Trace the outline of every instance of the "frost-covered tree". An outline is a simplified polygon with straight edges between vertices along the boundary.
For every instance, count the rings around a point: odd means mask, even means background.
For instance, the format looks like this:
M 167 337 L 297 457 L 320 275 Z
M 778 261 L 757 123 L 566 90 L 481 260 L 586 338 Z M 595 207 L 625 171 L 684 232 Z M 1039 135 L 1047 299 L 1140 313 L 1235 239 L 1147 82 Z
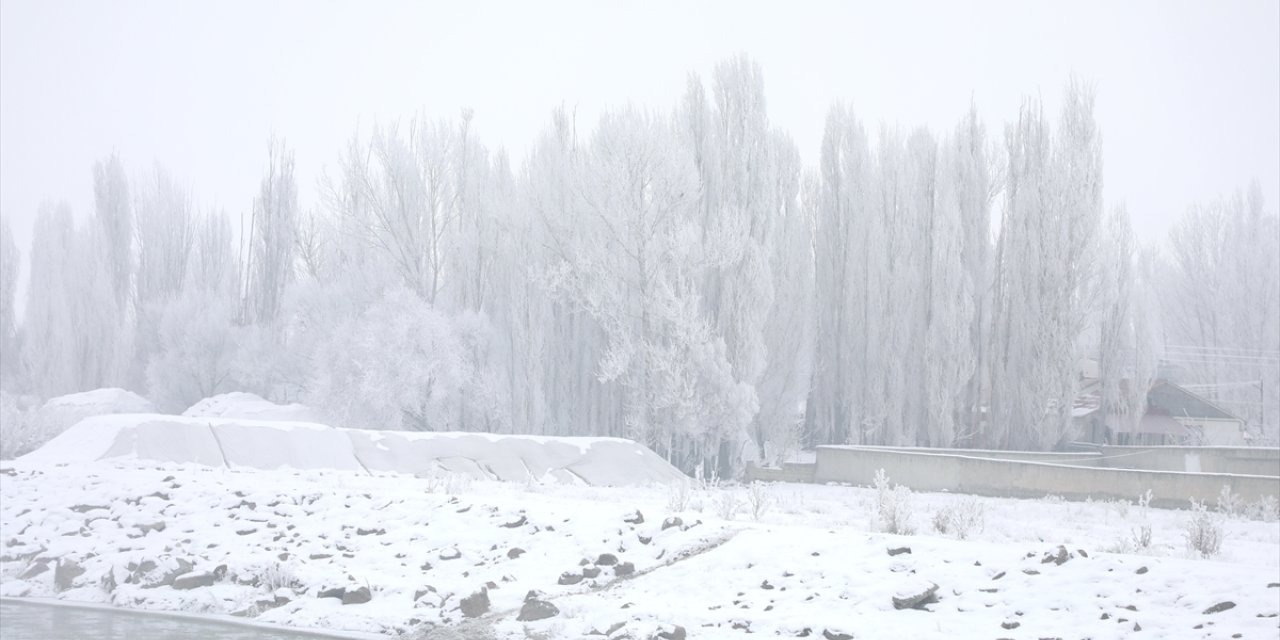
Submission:
M 0 388 L 11 391 L 19 384 L 20 368 L 18 329 L 15 306 L 16 298 L 16 289 L 21 263 L 21 254 L 15 243 L 8 219 L 0 217 Z
M 243 320 L 267 325 L 275 319 L 279 311 L 286 286 L 293 280 L 295 243 L 297 238 L 298 212 L 297 188 L 294 176 L 294 155 L 282 141 L 274 139 L 269 144 L 267 170 L 254 201 L 247 242 L 248 252 L 243 283 L 244 301 Z
M 1265 431 L 1273 441 L 1280 432 L 1280 313 L 1280 227 L 1275 214 L 1266 211 L 1259 185 L 1255 181 L 1246 192 L 1238 192 L 1230 198 L 1191 207 L 1170 232 L 1167 265 L 1161 284 L 1162 317 L 1169 358 L 1188 371 L 1188 384 L 1200 384 L 1202 392 Z
M 314 384 L 307 398 L 308 402 L 321 408 L 339 424 L 360 428 L 442 431 L 456 428 L 458 394 L 470 376 L 464 350 L 449 318 L 432 307 L 415 292 L 402 288 L 390 291 L 384 298 L 338 329 L 329 341 L 320 346 L 315 357 L 316 371 Z
M 718 266 L 719 257 L 703 254 L 696 229 L 691 221 L 698 195 L 697 177 L 687 151 L 680 145 L 672 124 L 657 116 L 631 109 L 603 115 L 578 173 L 578 199 L 552 230 L 562 248 L 544 275 L 549 289 L 587 312 L 601 326 L 609 342 L 596 370 L 601 381 L 619 383 L 625 391 L 625 417 L 634 437 L 652 445 L 686 469 L 720 458 L 722 441 L 741 441 L 746 427 L 757 409 L 753 389 L 735 380 L 722 341 L 698 308 L 697 283 L 707 268 Z
M 1097 243 L 1101 217 L 1101 140 L 1093 119 L 1093 91 L 1073 80 L 1067 87 L 1058 135 L 1055 139 L 1037 104 L 1025 104 L 1018 122 L 1007 130 L 1008 168 L 1005 204 L 996 258 L 995 320 L 992 369 L 991 416 L 986 444 L 1013 449 L 1048 449 L 1072 437 L 1070 410 L 1076 390 L 1079 339 L 1096 301 Z
M 132 207 L 128 183 L 123 165 L 118 155 L 113 155 L 96 163 L 93 168 L 94 188 L 95 220 L 101 230 L 103 260 L 108 272 L 118 311 L 123 313 L 128 310 L 131 300 L 134 256 L 133 251 L 134 232 Z
M 69 206 L 44 204 L 38 214 L 33 233 L 30 280 L 22 346 L 23 367 L 28 372 L 32 391 L 46 397 L 101 387 L 110 379 L 115 363 L 115 353 L 110 347 L 116 331 L 114 299 L 110 281 L 96 258 L 96 234 L 93 228 L 77 229 Z

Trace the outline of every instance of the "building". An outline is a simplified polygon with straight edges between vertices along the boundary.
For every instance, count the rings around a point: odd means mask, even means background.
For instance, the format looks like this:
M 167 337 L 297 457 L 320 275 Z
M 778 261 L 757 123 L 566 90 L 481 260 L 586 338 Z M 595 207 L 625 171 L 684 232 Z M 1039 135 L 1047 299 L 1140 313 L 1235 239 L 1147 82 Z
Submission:
M 1101 386 L 1097 378 L 1088 378 L 1087 374 L 1082 377 L 1080 390 L 1073 407 L 1073 417 L 1080 440 L 1100 444 L 1127 445 L 1241 445 L 1249 443 L 1244 421 L 1205 398 L 1168 380 L 1157 380 L 1147 392 L 1145 409 L 1141 418 L 1135 421 L 1128 416 L 1102 416 L 1099 397 Z M 1131 383 L 1127 380 L 1121 380 L 1122 391 Z

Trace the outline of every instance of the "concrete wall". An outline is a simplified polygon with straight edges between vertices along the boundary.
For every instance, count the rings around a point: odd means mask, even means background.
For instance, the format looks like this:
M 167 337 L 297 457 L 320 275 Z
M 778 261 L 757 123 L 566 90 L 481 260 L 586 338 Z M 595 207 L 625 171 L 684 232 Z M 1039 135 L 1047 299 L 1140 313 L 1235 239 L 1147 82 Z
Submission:
M 1280 448 L 1252 447 L 1193 447 L 1171 446 L 1154 447 L 1106 446 L 1102 450 L 1099 466 L 1120 469 L 1135 469 L 1257 475 L 1280 477 Z
M 810 483 L 815 482 L 816 463 L 783 463 L 782 468 L 763 468 L 750 463 L 747 466 L 745 479 L 749 482 L 753 481 L 776 482 L 793 482 Z
M 1037 498 L 1052 494 L 1073 500 L 1096 499 L 1135 499 L 1147 490 L 1153 491 L 1153 506 L 1185 507 L 1191 498 L 1212 503 L 1224 485 L 1250 503 L 1265 496 L 1280 496 L 1280 477 L 1097 468 L 973 457 L 947 452 L 854 447 L 818 447 L 814 479 L 818 482 L 845 482 L 869 486 L 877 469 L 884 468 L 892 482 L 920 491 L 942 491 L 993 496 Z

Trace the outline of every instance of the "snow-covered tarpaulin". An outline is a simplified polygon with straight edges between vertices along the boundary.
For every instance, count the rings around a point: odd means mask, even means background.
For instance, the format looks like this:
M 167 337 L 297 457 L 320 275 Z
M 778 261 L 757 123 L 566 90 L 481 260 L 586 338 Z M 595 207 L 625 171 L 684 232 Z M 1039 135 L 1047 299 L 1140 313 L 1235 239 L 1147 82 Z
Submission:
M 641 485 L 668 482 L 686 477 L 650 449 L 630 440 L 611 438 L 570 438 L 460 433 L 391 432 L 336 428 L 314 423 L 170 416 L 157 414 L 121 414 L 89 417 L 84 419 L 36 451 L 17 459 L 20 464 L 42 465 L 82 463 L 103 460 L 135 460 L 182 463 L 249 469 L 347 470 L 432 475 L 460 474 L 484 480 L 551 482 L 605 486 Z

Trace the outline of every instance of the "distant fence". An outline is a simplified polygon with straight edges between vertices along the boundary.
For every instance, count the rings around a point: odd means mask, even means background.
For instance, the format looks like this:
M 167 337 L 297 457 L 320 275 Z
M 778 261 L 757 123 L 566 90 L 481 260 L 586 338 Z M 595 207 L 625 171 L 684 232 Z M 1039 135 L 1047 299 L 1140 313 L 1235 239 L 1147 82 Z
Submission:
M 1003 497 L 1041 497 L 1051 494 L 1071 500 L 1100 499 L 1135 499 L 1150 489 L 1154 506 L 1185 507 L 1189 499 L 1212 502 L 1226 485 L 1243 500 L 1253 502 L 1265 496 L 1280 496 L 1280 451 L 1263 449 L 1170 447 L 1166 448 L 1107 447 L 1100 453 L 1051 453 L 842 446 L 818 446 L 815 464 L 788 464 L 781 469 L 748 468 L 748 479 L 769 481 L 836 482 L 871 485 L 877 469 L 884 469 L 891 481 L 919 491 L 942 491 Z M 1184 470 L 1190 462 L 1200 466 L 1199 472 Z M 1241 469 L 1267 473 L 1239 473 Z

